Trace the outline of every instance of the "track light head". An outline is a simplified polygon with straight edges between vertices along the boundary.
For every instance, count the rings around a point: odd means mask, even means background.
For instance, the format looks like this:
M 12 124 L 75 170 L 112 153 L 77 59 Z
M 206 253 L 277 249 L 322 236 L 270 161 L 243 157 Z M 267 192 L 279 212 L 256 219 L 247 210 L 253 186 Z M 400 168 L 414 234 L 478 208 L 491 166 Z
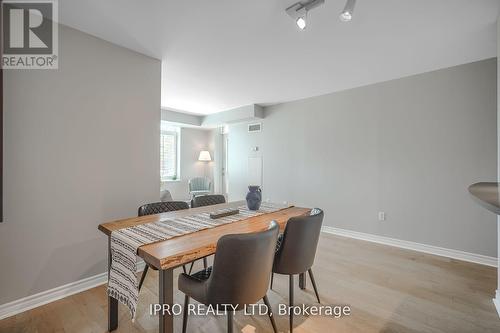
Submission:
M 311 0 L 309 1 L 300 1 L 287 8 L 286 11 L 289 16 L 293 18 L 297 26 L 302 30 L 306 29 L 307 23 L 307 15 L 308 11 L 318 6 L 323 4 L 325 0 Z
M 347 0 L 347 2 L 343 10 L 340 15 L 340 20 L 344 22 L 348 22 L 352 20 L 354 8 L 356 0 Z
M 352 20 L 352 14 L 350 12 L 346 11 L 340 14 L 340 20 L 344 22 L 348 22 Z
M 306 28 L 307 22 L 307 10 L 303 7 L 295 12 L 296 18 L 296 23 L 300 30 L 304 30 Z

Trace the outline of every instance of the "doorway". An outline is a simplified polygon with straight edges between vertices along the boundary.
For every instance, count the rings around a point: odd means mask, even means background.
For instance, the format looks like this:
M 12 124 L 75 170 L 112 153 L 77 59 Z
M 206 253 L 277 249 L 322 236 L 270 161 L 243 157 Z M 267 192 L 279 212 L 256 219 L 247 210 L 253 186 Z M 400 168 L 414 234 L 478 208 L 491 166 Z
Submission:
M 221 162 L 222 160 L 221 171 L 221 187 L 223 194 L 227 196 L 228 194 L 228 185 L 229 187 L 228 180 L 228 141 L 229 139 L 228 134 L 225 130 L 222 136 L 222 155 Z

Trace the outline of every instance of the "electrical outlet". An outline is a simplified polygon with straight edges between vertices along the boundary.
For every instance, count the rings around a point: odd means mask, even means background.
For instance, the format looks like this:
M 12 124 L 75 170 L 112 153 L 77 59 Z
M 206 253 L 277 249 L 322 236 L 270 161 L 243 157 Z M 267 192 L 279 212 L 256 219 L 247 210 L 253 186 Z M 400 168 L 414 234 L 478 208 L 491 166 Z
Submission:
M 379 212 L 378 215 L 378 220 L 381 221 L 385 221 L 386 218 L 385 213 L 386 212 Z

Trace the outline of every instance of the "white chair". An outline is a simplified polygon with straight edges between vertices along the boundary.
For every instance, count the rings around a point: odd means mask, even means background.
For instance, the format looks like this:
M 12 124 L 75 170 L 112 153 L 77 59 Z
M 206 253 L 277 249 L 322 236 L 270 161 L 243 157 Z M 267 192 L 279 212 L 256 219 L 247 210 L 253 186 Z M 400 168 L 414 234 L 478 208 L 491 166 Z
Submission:
M 165 191 L 161 191 L 161 197 L 160 201 L 162 202 L 173 201 L 172 195 L 171 194 L 169 190 L 163 190 Z
M 193 198 L 200 195 L 210 194 L 211 193 L 210 188 L 211 190 L 211 181 L 209 178 L 205 177 L 196 177 L 191 179 L 190 179 L 188 184 L 189 188 L 189 192 L 192 198 Z

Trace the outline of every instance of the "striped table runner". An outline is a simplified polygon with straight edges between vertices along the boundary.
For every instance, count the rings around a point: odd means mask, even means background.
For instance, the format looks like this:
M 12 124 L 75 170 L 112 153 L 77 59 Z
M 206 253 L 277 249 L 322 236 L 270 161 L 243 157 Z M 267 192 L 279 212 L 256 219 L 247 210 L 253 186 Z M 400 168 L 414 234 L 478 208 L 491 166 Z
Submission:
M 289 206 L 263 202 L 258 211 L 251 211 L 245 206 L 238 207 L 239 214 L 229 216 L 216 219 L 210 219 L 210 212 L 187 216 L 155 222 L 117 230 L 111 233 L 111 268 L 108 283 L 108 295 L 116 299 L 129 308 L 132 318 L 135 318 L 139 292 L 136 272 L 137 270 L 137 251 L 140 246 L 164 240 L 181 235 L 230 223 L 267 213 L 274 212 L 289 207 Z M 221 212 L 228 209 L 220 209 L 216 212 Z

